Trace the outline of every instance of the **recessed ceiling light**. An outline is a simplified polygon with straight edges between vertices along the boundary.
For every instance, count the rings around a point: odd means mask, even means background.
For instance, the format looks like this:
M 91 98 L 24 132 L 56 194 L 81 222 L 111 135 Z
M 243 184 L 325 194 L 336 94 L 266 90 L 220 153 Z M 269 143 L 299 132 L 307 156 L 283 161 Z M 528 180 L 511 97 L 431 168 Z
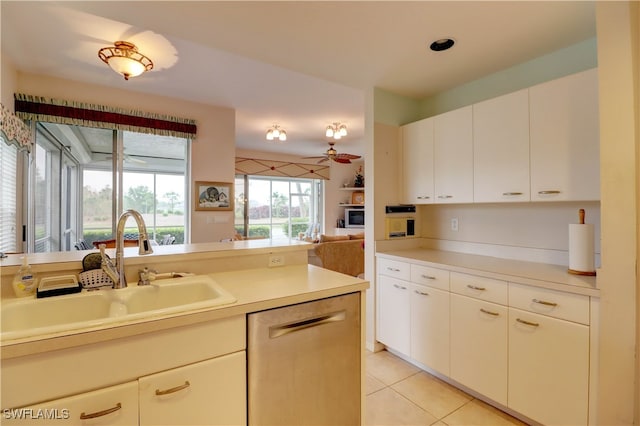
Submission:
M 430 44 L 430 49 L 437 52 L 446 50 L 451 48 L 455 43 L 456 42 L 452 39 L 448 38 L 442 38 L 444 39 L 439 39 Z

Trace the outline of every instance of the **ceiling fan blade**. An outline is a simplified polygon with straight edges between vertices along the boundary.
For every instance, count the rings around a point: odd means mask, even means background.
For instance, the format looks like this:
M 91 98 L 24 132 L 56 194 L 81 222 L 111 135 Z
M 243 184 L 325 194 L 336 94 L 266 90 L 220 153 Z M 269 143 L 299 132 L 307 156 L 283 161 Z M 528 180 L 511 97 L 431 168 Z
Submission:
M 346 153 L 338 153 L 340 154 L 336 154 L 336 158 L 345 159 L 350 159 L 348 160 L 361 158 L 361 156 L 357 155 L 350 154 Z
M 349 164 L 351 163 L 350 159 L 346 158 L 341 158 L 337 156 L 336 157 L 332 159 L 336 162 L 344 164 Z

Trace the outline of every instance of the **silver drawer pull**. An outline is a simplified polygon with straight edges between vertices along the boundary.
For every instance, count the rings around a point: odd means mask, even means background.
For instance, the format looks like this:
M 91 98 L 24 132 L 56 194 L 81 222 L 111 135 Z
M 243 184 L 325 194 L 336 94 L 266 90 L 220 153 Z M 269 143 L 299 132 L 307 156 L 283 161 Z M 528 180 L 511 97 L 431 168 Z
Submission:
M 163 390 L 156 389 L 155 394 L 155 395 L 160 396 L 169 394 L 177 392 L 187 388 L 191 386 L 190 385 L 189 381 L 185 381 L 185 383 L 181 385 L 169 389 Z
M 430 199 L 430 196 L 417 196 L 417 199 Z
M 400 269 L 397 268 L 387 267 L 387 270 L 394 272 L 400 272 Z
M 438 198 L 441 199 L 449 199 L 454 197 L 451 195 L 439 195 Z
M 517 318 L 516 321 L 521 323 L 527 325 L 535 327 L 539 327 L 540 324 L 538 323 L 528 321 Z
M 484 291 L 487 289 L 483 287 L 480 287 L 472 285 L 467 285 L 468 288 L 473 290 Z
M 117 411 L 121 409 L 122 407 L 121 403 L 117 403 L 116 406 L 111 408 L 100 411 L 87 414 L 83 411 L 80 415 L 80 419 L 83 420 L 101 417 L 112 413 Z
M 559 194 L 562 192 L 558 190 L 544 190 L 542 191 L 538 191 L 538 194 L 541 195 L 550 195 Z
M 434 276 L 430 276 L 422 274 L 421 277 L 425 279 L 431 280 L 435 280 L 437 278 Z
M 429 296 L 429 293 L 420 291 L 418 290 L 414 290 L 416 294 L 422 295 L 425 296 Z
M 543 305 L 548 306 L 554 307 L 558 306 L 558 304 L 553 302 L 550 302 L 542 300 L 536 299 L 532 299 L 532 302 Z
M 480 311 L 486 314 L 494 316 L 499 316 L 499 313 L 491 311 L 485 310 L 484 308 L 480 308 Z
M 394 287 L 398 289 L 406 290 L 406 287 L 405 286 L 401 286 L 397 284 L 393 284 Z
M 523 195 L 523 193 L 521 192 L 505 192 L 501 195 L 506 196 L 516 196 Z

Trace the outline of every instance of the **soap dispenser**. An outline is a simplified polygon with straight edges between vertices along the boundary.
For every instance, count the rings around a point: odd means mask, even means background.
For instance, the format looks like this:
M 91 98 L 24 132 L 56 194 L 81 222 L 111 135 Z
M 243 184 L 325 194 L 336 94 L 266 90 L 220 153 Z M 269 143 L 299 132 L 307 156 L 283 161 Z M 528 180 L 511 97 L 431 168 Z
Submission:
M 37 287 L 36 282 L 36 278 L 26 256 L 22 257 L 22 264 L 13 279 L 13 286 L 16 297 L 24 297 L 33 295 L 35 292 Z

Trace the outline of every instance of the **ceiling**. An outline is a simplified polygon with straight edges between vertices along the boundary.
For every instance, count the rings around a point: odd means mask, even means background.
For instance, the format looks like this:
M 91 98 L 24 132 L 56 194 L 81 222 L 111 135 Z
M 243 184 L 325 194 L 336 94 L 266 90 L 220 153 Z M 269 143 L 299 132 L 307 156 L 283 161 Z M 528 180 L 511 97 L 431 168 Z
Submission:
M 364 120 L 366 100 L 373 87 L 419 100 L 595 36 L 595 2 L 561 1 L 258 1 L 74 1 L 1 1 L 2 55 L 10 58 L 18 70 L 232 108 L 236 109 L 236 143 L 239 148 L 303 155 L 321 155 L 327 147 L 323 129 L 334 121 L 347 124 L 350 134 L 335 145 L 338 151 L 364 155 Z M 154 61 L 154 70 L 126 81 L 98 59 L 97 51 L 117 40 L 130 41 Z M 264 136 L 268 127 L 277 123 L 288 132 L 286 143 L 267 143 Z M 450 37 L 457 42 L 451 50 L 436 53 L 427 49 L 432 40 Z

